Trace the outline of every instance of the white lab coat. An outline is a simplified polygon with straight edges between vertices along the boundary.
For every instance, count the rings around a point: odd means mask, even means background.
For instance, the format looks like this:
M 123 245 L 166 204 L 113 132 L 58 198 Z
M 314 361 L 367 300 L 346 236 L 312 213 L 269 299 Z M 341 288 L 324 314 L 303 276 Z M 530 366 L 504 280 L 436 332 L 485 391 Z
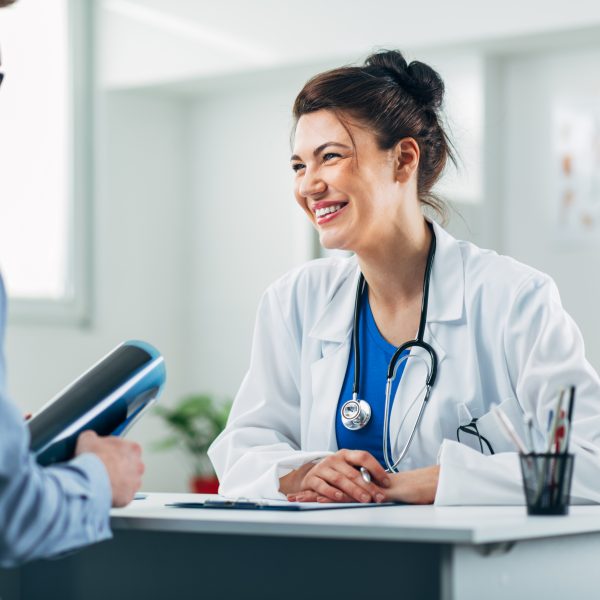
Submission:
M 578 328 L 562 307 L 556 286 L 550 277 L 509 258 L 453 238 L 436 223 L 437 249 L 432 270 L 427 323 L 424 339 L 438 352 L 439 372 L 421 423 L 409 451 L 400 466 L 403 471 L 440 463 L 440 477 L 435 504 L 524 504 L 518 457 L 511 443 L 507 442 L 489 411 L 493 404 L 500 404 L 524 439 L 523 412 L 532 412 L 538 432 L 545 431 L 549 411 L 555 404 L 559 386 L 577 385 L 577 397 L 571 447 L 576 454 L 572 496 L 573 502 L 600 502 L 600 380 L 584 356 L 584 343 Z M 336 451 L 335 413 L 350 351 L 355 293 L 359 272 L 356 258 L 316 260 L 283 276 L 266 290 L 258 311 L 249 370 L 236 397 L 226 429 L 211 446 L 209 454 L 221 483 L 220 493 L 229 496 L 284 498 L 278 490 L 280 477 L 307 462 L 316 460 Z M 423 397 L 428 362 L 409 358 L 394 400 L 390 428 L 394 456 L 398 456 L 411 432 Z M 479 430 L 492 444 L 497 455 L 482 456 L 476 436 L 461 435 L 461 444 L 456 441 L 456 428 L 467 423 L 477 416 Z M 412 349 L 413 356 L 425 356 L 424 350 Z

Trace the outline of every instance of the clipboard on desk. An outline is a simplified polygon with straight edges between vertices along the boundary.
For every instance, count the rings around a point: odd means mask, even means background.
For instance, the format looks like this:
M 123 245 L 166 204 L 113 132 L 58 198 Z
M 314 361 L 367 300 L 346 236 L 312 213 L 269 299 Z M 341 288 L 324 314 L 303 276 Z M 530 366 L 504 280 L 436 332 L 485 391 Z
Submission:
M 171 508 L 225 510 L 249 510 L 272 511 L 289 511 L 293 512 L 323 510 L 364 508 L 373 507 L 394 506 L 399 504 L 391 502 L 383 503 L 346 503 L 290 502 L 286 500 L 251 500 L 243 498 L 235 499 L 228 499 L 224 498 L 216 499 L 210 498 L 203 501 L 197 502 L 179 502 L 169 503 L 164 506 Z

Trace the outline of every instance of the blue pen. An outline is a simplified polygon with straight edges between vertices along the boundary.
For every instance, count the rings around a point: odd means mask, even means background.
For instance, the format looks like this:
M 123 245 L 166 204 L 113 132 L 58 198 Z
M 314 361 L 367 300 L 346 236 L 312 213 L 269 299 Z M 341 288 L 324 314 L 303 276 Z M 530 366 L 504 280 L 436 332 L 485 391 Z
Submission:
M 553 409 L 550 409 L 548 417 L 547 432 L 550 433 L 553 421 L 554 413 Z
M 524 413 L 524 421 L 527 438 L 527 442 L 529 447 L 528 449 L 530 453 L 535 453 L 536 450 L 533 438 L 533 417 L 531 413 Z

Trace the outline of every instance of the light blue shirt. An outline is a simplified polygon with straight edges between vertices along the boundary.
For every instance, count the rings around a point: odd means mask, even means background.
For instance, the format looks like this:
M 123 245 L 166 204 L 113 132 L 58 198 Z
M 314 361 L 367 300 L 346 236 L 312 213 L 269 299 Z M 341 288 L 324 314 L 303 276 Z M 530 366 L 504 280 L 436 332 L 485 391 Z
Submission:
M 0 275 L 0 566 L 14 566 L 29 560 L 52 556 L 94 542 L 110 538 L 109 515 L 112 494 L 107 472 L 99 458 L 93 454 L 83 454 L 68 463 L 47 468 L 39 467 L 29 449 L 29 431 L 20 412 L 7 400 L 6 393 L 5 363 L 3 350 L 6 319 L 6 296 L 4 286 Z

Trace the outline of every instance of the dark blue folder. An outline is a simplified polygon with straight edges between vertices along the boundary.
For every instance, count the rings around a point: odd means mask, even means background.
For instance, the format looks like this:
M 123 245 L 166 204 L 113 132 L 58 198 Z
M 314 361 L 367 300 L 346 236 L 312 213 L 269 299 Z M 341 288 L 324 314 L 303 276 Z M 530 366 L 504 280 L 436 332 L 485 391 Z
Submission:
M 90 429 L 101 435 L 123 435 L 158 397 L 164 385 L 166 374 L 163 356 L 152 345 L 139 341 L 129 341 L 121 344 L 98 362 L 38 411 L 28 422 L 30 433 L 30 447 L 40 464 L 47 465 L 68 460 L 73 457 L 78 436 L 82 431 Z

